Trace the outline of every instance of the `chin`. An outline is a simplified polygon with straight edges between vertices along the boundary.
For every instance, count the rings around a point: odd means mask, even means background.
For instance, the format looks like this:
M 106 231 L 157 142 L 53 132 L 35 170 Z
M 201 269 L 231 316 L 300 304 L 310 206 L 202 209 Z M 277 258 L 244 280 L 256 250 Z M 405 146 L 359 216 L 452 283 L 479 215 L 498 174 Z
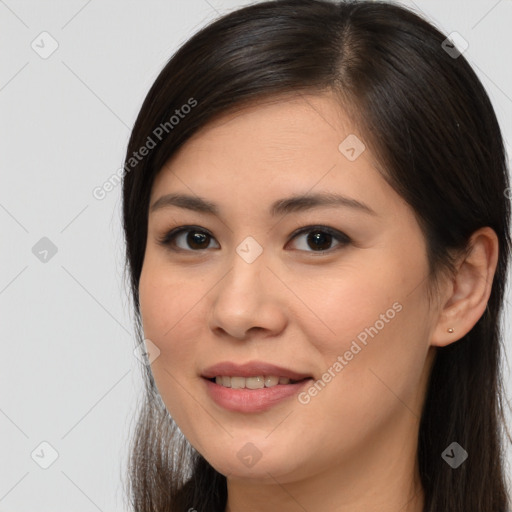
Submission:
M 227 477 L 232 479 L 249 480 L 261 483 L 275 483 L 276 477 L 279 481 L 293 479 L 293 475 L 298 475 L 301 465 L 304 469 L 305 464 L 299 464 L 296 453 L 290 454 L 283 449 L 279 450 L 277 446 L 273 445 L 263 438 L 261 444 L 266 443 L 262 448 L 257 448 L 257 441 L 232 442 L 229 448 L 220 452 L 216 451 L 211 452 L 205 457 L 215 470 Z

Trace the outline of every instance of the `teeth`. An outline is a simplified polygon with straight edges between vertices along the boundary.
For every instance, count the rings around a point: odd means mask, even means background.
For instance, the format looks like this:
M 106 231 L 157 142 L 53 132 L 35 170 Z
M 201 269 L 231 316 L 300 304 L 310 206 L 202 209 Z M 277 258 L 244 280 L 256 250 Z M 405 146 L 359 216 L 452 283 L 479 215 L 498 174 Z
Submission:
M 247 380 L 243 377 L 232 377 L 230 378 L 231 382 L 231 388 L 236 389 L 241 388 L 245 388 L 245 380 Z
M 265 376 L 265 387 L 271 387 L 278 384 L 279 382 L 279 377 L 275 376 Z
M 264 378 L 263 376 L 257 376 L 259 377 L 254 377 L 246 378 L 245 381 L 245 387 L 251 389 L 260 389 L 265 387 L 265 383 Z
M 244 378 L 246 377 L 232 376 L 234 377 L 226 376 L 216 376 L 215 383 L 224 387 L 229 387 L 235 389 L 241 389 L 245 388 L 252 389 L 261 389 L 265 387 L 272 387 L 278 385 L 285 385 L 290 383 L 290 379 L 286 377 L 270 376 L 259 376 Z

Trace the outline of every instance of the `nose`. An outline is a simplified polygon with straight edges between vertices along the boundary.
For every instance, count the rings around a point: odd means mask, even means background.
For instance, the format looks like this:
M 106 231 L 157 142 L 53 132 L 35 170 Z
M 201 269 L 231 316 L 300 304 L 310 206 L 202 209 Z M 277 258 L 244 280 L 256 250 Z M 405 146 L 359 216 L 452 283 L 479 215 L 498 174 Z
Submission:
M 236 253 L 231 262 L 232 264 L 228 272 L 212 290 L 213 298 L 211 305 L 209 325 L 211 330 L 218 335 L 235 338 L 241 340 L 247 340 L 253 336 L 270 337 L 278 335 L 286 326 L 287 320 L 284 304 L 286 300 L 286 289 L 268 266 L 263 254 L 250 264 Z

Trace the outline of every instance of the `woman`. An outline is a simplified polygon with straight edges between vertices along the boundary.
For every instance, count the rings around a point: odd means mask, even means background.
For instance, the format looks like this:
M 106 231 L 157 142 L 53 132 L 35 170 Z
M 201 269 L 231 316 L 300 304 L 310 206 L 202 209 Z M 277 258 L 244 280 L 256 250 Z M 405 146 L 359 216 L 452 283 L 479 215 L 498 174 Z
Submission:
M 508 179 L 502 135 L 487 93 L 455 44 L 430 24 L 405 8 L 381 2 L 278 0 L 238 9 L 202 29 L 179 49 L 156 79 L 138 115 L 127 150 L 123 188 L 123 208 L 128 267 L 139 336 L 147 348 L 146 391 L 131 449 L 130 490 L 134 511 L 311 511 L 504 512 L 508 505 L 502 456 L 503 392 L 499 366 L 501 350 L 500 321 L 510 246 Z

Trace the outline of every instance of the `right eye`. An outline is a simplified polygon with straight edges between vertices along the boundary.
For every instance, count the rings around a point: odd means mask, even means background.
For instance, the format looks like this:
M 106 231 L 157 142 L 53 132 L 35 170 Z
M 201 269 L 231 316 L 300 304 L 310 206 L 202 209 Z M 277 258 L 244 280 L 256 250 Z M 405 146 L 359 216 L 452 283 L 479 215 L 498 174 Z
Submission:
M 215 239 L 210 233 L 200 228 L 193 226 L 181 226 L 170 231 L 158 240 L 160 244 L 174 251 L 185 251 L 196 252 L 207 249 L 209 244 L 208 242 Z M 184 246 L 184 244 L 188 244 L 188 248 Z M 182 246 L 179 246 L 179 242 L 183 244 Z

